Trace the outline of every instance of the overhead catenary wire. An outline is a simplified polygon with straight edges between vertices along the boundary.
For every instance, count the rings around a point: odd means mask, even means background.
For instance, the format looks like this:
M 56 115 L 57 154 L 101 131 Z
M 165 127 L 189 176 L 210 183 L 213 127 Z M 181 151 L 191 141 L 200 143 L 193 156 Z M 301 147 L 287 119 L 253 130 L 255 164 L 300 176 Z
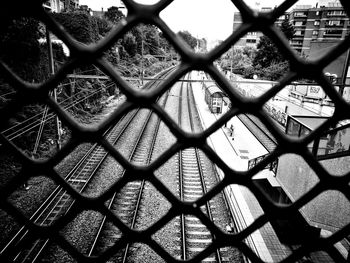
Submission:
M 36 120 L 38 121 L 32 122 L 24 127 L 21 128 L 10 134 L 6 136 L 9 140 L 12 140 L 19 137 L 20 136 L 35 128 L 39 125 L 40 125 L 40 121 Z M 84 97 L 76 100 L 74 101 L 70 104 L 65 105 L 63 108 L 66 110 L 70 109 L 71 108 L 77 104 L 81 102 L 94 95 L 102 90 L 102 87 L 87 96 Z M 55 115 L 54 113 L 50 113 L 47 118 L 45 122 L 47 122 L 56 116 Z M 115 84 L 113 83 L 107 87 L 113 86 Z M 41 113 L 37 115 L 35 116 L 37 116 L 41 114 Z M 69 99 L 72 97 L 68 98 Z
M 31 124 L 26 126 L 27 129 L 18 134 L 14 135 L 13 134 L 15 133 L 9 134 L 11 135 L 6 137 L 10 140 L 10 141 L 24 134 L 38 126 L 41 123 L 37 123 L 35 124 Z M 82 98 L 74 103 L 70 105 L 68 106 L 70 107 L 62 107 L 66 110 L 70 108 L 91 96 L 96 95 L 94 94 L 100 91 L 99 89 L 92 94 L 89 95 L 89 96 Z M 55 118 L 55 114 L 53 113 L 52 112 L 46 120 L 46 122 L 54 118 Z M 22 128 L 21 130 L 23 130 Z
M 7 129 L 2 131 L 1 133 L 4 134 L 9 131 L 21 125 L 22 125 L 27 122 L 31 122 L 32 124 L 32 120 L 39 117 L 42 113 L 41 112 L 37 114 L 28 118 L 24 121 L 16 124 L 12 126 Z M 74 96 L 68 97 L 59 103 L 59 105 L 63 105 L 66 101 L 71 101 L 72 98 L 79 95 L 84 92 L 86 92 L 86 90 L 82 90 L 72 95 Z M 66 83 L 65 85 L 67 85 Z M 62 86 L 64 86 L 63 84 Z
M 0 95 L 0 98 L 4 98 L 6 96 L 16 93 L 16 91 L 10 91 L 10 92 L 3 94 Z
M 41 137 L 43 132 L 45 121 L 46 116 L 47 116 L 48 111 L 48 107 L 46 104 L 42 119 L 40 125 L 38 133 L 34 147 L 32 154 L 35 155 L 38 149 L 40 142 Z

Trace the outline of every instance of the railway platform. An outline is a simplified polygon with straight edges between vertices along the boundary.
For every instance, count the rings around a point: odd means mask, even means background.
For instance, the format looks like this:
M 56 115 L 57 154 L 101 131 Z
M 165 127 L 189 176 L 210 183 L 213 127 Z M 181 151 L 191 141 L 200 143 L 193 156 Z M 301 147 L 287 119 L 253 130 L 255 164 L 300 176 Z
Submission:
M 222 127 L 208 138 L 208 142 L 211 146 L 227 165 L 237 171 L 246 171 L 248 168 L 248 160 L 264 155 L 268 152 L 256 138 L 237 117 L 233 117 L 224 127 Z M 289 256 L 292 252 L 291 247 L 282 245 L 270 223 L 251 234 L 248 242 L 252 250 L 265 262 L 278 262 Z M 226 190 L 226 194 L 230 197 L 229 204 L 234 212 L 239 229 L 242 230 L 254 222 L 254 220 L 264 213 L 255 197 L 247 188 L 237 185 L 230 185 Z M 211 126 L 221 115 L 211 113 L 204 99 L 204 93 L 200 83 L 193 83 L 192 85 L 197 109 L 204 129 Z M 253 179 L 267 179 L 272 186 L 280 186 L 272 171 L 265 169 L 253 177 Z M 230 130 L 232 124 L 234 131 L 232 137 Z M 219 176 L 222 171 L 218 170 Z

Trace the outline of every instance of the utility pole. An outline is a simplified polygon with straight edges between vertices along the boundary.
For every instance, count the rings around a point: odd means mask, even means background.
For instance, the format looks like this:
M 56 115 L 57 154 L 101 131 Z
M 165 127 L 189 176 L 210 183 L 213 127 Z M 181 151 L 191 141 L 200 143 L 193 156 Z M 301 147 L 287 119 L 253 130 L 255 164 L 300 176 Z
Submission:
M 234 53 L 234 49 L 235 48 L 231 47 L 231 53 L 230 66 L 230 70 L 231 74 L 230 75 L 230 80 L 233 74 L 233 61 Z
M 144 41 L 143 28 L 141 31 L 141 85 L 145 84 L 144 83 L 144 68 L 143 64 L 144 54 Z
M 54 66 L 53 53 L 52 44 L 51 40 L 50 33 L 47 27 L 46 28 L 46 37 L 48 48 L 49 66 L 49 70 L 51 75 L 54 75 L 55 69 L 54 71 Z M 56 117 L 57 138 L 56 141 L 57 148 L 58 150 L 61 149 L 61 123 L 58 117 Z M 53 91 L 54 100 L 57 101 L 57 93 L 56 86 Z

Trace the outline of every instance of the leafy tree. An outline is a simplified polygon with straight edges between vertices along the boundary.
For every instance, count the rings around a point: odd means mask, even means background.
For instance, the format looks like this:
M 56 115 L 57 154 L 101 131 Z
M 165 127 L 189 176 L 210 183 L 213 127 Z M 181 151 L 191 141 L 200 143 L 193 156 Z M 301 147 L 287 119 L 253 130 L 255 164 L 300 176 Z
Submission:
M 115 24 L 117 24 L 121 19 L 125 17 L 123 13 L 118 9 L 118 7 L 113 6 L 109 8 L 108 8 L 104 15 L 107 20 Z
M 145 36 L 146 44 L 146 48 L 148 48 L 148 53 L 152 55 L 158 55 L 162 54 L 161 50 L 160 49 L 160 41 L 159 30 L 154 26 L 149 26 L 147 31 L 146 32 Z
M 197 46 L 197 39 L 191 35 L 188 31 L 181 31 L 177 33 L 189 46 L 190 47 L 193 49 Z
M 263 69 L 261 78 L 273 81 L 277 80 L 283 76 L 288 69 L 289 67 L 289 65 L 287 61 L 282 61 L 284 62 L 277 63 L 273 63 L 268 67 Z
M 253 66 L 255 67 L 259 66 L 262 68 L 266 68 L 273 64 L 278 64 L 284 62 L 285 60 L 274 43 L 266 36 L 262 36 L 257 46 L 257 51 L 255 57 L 253 61 Z M 280 28 L 288 40 L 292 39 L 294 35 L 294 28 L 290 22 L 286 19 L 282 22 L 282 23 Z
M 255 57 L 253 61 L 253 65 L 254 67 L 259 66 L 263 68 L 268 67 L 273 63 L 278 63 L 284 60 L 280 53 L 275 44 L 266 36 L 261 36 L 260 39 L 259 43 L 257 45 L 257 51 Z
M 242 51 L 244 55 L 252 61 L 254 59 L 256 52 L 256 48 L 251 46 L 245 46 Z
M 19 76 L 28 81 L 40 81 L 36 77 L 39 63 L 40 61 L 40 46 L 38 40 L 41 35 L 39 29 L 39 22 L 30 18 L 20 18 L 18 19 L 4 22 L 0 27 L 0 58 L 12 68 Z
M 137 52 L 137 44 L 135 36 L 130 32 L 128 32 L 124 37 L 122 41 L 122 46 L 123 46 L 125 51 L 131 56 L 135 56 Z
M 83 43 L 88 44 L 95 42 L 99 39 L 99 27 L 95 19 L 91 17 L 88 13 L 79 11 L 74 12 L 66 13 L 54 13 L 53 15 L 56 20 L 65 27 L 66 30 L 78 41 Z
M 226 57 L 225 55 L 221 60 L 220 65 L 222 69 L 227 71 L 231 71 L 236 74 L 243 74 L 243 71 L 247 68 L 252 66 L 252 61 L 254 56 L 255 50 L 254 48 L 246 47 L 244 48 L 235 48 L 226 53 Z
M 111 29 L 112 28 L 112 24 L 111 26 L 106 19 L 104 19 L 97 17 L 91 17 L 94 22 L 95 23 L 97 24 L 98 32 L 98 33 L 100 36 L 101 37 L 105 36 Z

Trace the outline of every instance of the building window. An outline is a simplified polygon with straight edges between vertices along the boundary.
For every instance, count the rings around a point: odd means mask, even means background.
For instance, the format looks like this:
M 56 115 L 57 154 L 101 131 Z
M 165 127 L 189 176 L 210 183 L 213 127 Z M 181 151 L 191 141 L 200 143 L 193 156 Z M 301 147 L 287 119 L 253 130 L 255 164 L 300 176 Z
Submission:
M 324 37 L 331 37 L 329 38 L 336 37 L 341 37 L 342 33 L 342 30 L 326 30 L 324 33 Z
M 318 31 L 316 30 L 315 29 L 312 33 L 313 36 L 317 36 L 318 35 Z
M 328 25 L 333 26 L 340 26 L 342 21 L 338 20 L 330 20 L 329 22 L 328 20 Z
M 249 43 L 256 43 L 256 39 L 247 39 L 246 42 Z
M 320 24 L 320 21 L 316 20 L 315 22 L 314 20 L 314 25 L 317 26 L 321 25 Z
M 295 35 L 298 36 L 302 36 L 303 35 L 303 31 L 299 30 L 297 30 L 296 32 L 295 30 Z
M 328 11 L 327 14 L 329 16 L 340 16 L 345 15 L 344 11 L 340 10 L 335 10 L 337 11 Z
M 300 22 L 295 22 L 295 26 L 301 26 L 305 23 L 298 21 Z
M 316 11 L 316 15 L 319 16 L 320 15 L 320 11 Z
M 305 16 L 307 15 L 303 12 L 296 12 L 294 16 L 297 17 Z

